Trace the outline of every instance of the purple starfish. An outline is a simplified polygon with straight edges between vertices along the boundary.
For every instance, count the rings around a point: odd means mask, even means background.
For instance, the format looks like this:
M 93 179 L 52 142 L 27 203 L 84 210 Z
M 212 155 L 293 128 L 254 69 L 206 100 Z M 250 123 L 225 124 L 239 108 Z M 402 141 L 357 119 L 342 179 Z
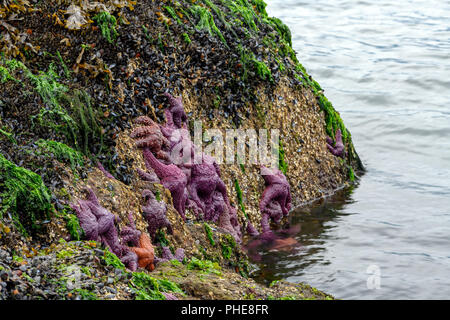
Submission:
M 185 253 L 183 248 L 179 248 L 175 251 L 175 255 L 173 255 L 168 246 L 163 246 L 161 247 L 162 251 L 162 257 L 160 258 L 155 257 L 155 263 L 160 263 L 172 260 L 177 260 L 180 262 L 182 262 L 185 256 Z
M 155 153 L 157 158 L 165 160 L 170 160 L 166 152 L 161 149 L 169 147 L 169 142 L 163 135 L 158 124 L 157 124 L 147 116 L 141 116 L 133 121 L 138 124 L 142 124 L 143 126 L 135 128 L 130 135 L 130 138 L 137 139 L 136 144 L 138 148 L 148 148 Z
M 153 242 L 155 239 L 156 231 L 162 228 L 166 227 L 169 233 L 172 233 L 172 226 L 167 218 L 166 213 L 167 208 L 165 203 L 162 201 L 157 201 L 155 195 L 149 190 L 144 190 L 142 194 L 147 204 L 142 208 L 144 217 L 148 224 L 148 231 L 151 236 Z
M 182 128 L 185 123 L 187 119 L 187 116 L 184 110 L 181 97 L 176 98 L 171 95 L 171 94 L 166 92 L 164 95 L 168 99 L 170 106 L 165 112 L 167 123 L 170 127 L 178 128 L 178 129 Z
M 149 149 L 145 148 L 143 151 L 145 163 L 148 169 L 153 169 L 156 174 L 165 188 L 169 189 L 171 193 L 173 200 L 173 204 L 175 208 L 180 214 L 185 221 L 185 207 L 187 199 L 187 195 L 186 188 L 187 180 L 186 176 L 181 169 L 180 169 L 175 165 L 172 164 L 166 165 L 160 162 L 152 153 Z
M 120 234 L 122 241 L 123 244 L 126 244 L 133 247 L 137 247 L 139 244 L 139 240 L 141 235 L 140 231 L 136 229 L 135 221 L 134 221 L 132 213 L 129 213 L 128 216 L 129 224 L 121 230 Z
M 242 241 L 241 239 L 242 235 L 237 217 L 237 213 L 235 208 L 233 207 L 223 199 L 223 194 L 219 192 L 215 191 L 213 195 L 213 199 L 214 207 L 216 211 L 219 215 L 219 227 L 223 229 L 233 236 L 237 243 L 241 243 Z
M 137 266 L 137 256 L 126 247 L 120 243 L 115 223 L 117 220 L 113 214 L 101 206 L 95 194 L 92 189 L 87 188 L 88 195 L 87 200 L 78 200 L 78 207 L 75 203 L 70 206 L 75 210 L 80 221 L 80 225 L 84 230 L 87 240 L 92 240 L 99 241 L 109 249 L 113 253 L 132 271 L 136 270 Z
M 248 219 L 247 224 L 246 230 L 249 235 L 253 237 L 259 236 L 260 234 L 249 220 Z
M 97 219 L 92 213 L 89 208 L 84 201 L 78 201 L 78 205 L 71 202 L 70 207 L 75 211 L 80 223 L 81 228 L 83 229 L 85 238 L 88 240 L 96 241 L 100 241 L 98 230 L 98 224 Z
M 270 227 L 269 218 L 278 223 L 284 216 L 288 215 L 291 205 L 291 196 L 289 183 L 281 171 L 277 169 L 270 169 L 262 166 L 260 171 L 265 182 L 266 187 L 261 197 L 259 207 L 260 205 L 260 211 L 262 215 L 261 226 L 264 235 L 270 231 Z
M 167 300 L 179 300 L 176 296 L 170 293 L 168 293 L 162 292 L 162 293 L 166 299 Z
M 345 157 L 345 148 L 342 139 L 341 129 L 337 129 L 335 135 L 336 144 L 333 147 L 333 141 L 328 135 L 326 139 L 327 143 L 327 147 L 330 152 L 334 155 L 343 158 Z
M 206 220 L 216 222 L 220 213 L 214 207 L 218 205 L 213 202 L 213 193 L 216 191 L 222 194 L 223 201 L 228 203 L 228 199 L 226 187 L 224 183 L 220 178 L 214 165 L 206 163 L 194 165 L 192 166 L 191 177 L 188 186 L 189 197 L 204 214 L 204 219 Z
M 110 178 L 111 179 L 115 179 L 114 176 L 105 169 L 101 163 L 101 162 L 98 161 L 97 164 L 98 169 L 104 173 L 106 177 Z

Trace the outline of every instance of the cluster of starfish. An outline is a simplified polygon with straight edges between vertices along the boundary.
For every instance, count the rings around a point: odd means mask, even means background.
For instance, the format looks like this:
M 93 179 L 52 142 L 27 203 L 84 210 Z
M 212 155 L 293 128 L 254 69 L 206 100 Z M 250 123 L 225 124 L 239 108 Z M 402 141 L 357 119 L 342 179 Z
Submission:
M 225 185 L 220 176 L 220 171 L 219 167 L 213 158 L 202 153 L 201 163 L 191 163 L 197 151 L 188 131 L 186 122 L 187 118 L 181 98 L 174 98 L 170 93 L 165 93 L 170 106 L 165 110 L 166 124 L 159 126 L 145 115 L 134 121 L 144 125 L 135 129 L 131 135 L 132 138 L 139 139 L 136 143 L 137 147 L 142 148 L 144 160 L 149 173 L 138 171 L 141 178 L 148 181 L 158 181 L 171 192 L 174 207 L 185 221 L 185 208 L 191 208 L 196 215 L 208 221 L 219 222 L 219 226 L 228 231 L 237 241 L 241 243 L 241 234 L 240 227 L 237 217 L 236 209 L 231 206 Z M 154 218 L 162 223 L 163 215 L 158 215 L 158 219 Z M 154 233 L 152 226 L 149 232 Z M 143 129 L 151 126 L 152 129 Z

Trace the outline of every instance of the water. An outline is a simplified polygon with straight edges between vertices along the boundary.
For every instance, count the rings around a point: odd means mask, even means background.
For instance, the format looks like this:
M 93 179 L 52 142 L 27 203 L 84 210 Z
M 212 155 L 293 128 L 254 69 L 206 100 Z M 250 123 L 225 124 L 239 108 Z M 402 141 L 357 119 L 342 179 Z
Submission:
M 307 70 L 321 85 L 326 95 L 340 113 L 352 134 L 355 146 L 367 169 L 358 187 L 310 208 L 299 209 L 292 214 L 292 224 L 303 228 L 294 236 L 303 246 L 287 252 L 269 252 L 262 250 L 261 277 L 269 280 L 283 278 L 293 282 L 303 281 L 343 299 L 450 299 L 450 5 L 450 1 L 346 1 L 268 0 L 268 15 L 279 17 L 290 27 L 297 56 Z M 368 289 L 369 272 L 380 270 L 380 289 Z

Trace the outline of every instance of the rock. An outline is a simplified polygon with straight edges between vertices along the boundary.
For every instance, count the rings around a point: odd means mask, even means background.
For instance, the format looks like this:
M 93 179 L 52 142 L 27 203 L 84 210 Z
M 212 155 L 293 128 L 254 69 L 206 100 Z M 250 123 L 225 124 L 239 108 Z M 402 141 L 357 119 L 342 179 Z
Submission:
M 117 290 L 113 288 L 109 287 L 105 287 L 106 290 L 111 293 L 116 294 L 117 292 Z

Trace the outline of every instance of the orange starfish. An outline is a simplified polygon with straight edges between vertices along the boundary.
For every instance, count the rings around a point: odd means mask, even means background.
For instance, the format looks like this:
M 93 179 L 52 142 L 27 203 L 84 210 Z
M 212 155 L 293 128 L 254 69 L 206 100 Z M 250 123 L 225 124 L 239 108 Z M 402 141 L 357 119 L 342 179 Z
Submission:
M 139 241 L 139 247 L 131 247 L 130 249 L 135 252 L 138 257 L 138 263 L 139 267 L 144 268 L 150 271 L 153 271 L 155 267 L 154 266 L 154 249 L 151 242 L 150 238 L 146 233 L 142 232 Z
M 274 250 L 284 251 L 288 251 L 294 247 L 295 246 L 299 244 L 294 238 L 290 237 L 289 238 L 283 239 L 276 239 L 271 249 Z

